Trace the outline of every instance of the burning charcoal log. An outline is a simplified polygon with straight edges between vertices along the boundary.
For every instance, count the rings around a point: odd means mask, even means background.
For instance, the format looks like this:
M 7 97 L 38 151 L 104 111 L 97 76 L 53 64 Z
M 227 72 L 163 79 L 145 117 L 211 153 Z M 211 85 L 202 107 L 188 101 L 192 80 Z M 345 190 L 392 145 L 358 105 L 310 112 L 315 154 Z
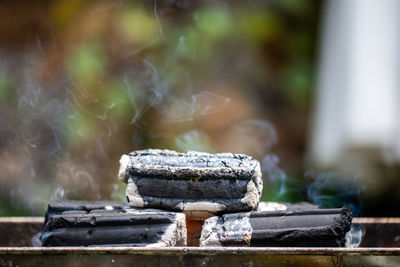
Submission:
M 249 211 L 257 207 L 262 190 L 262 182 L 259 162 L 245 155 L 227 153 L 213 154 L 198 152 L 179 153 L 168 150 L 150 150 L 134 151 L 128 155 L 123 155 L 120 162 L 119 178 L 128 184 L 126 194 L 129 202 L 132 207 L 158 208 L 186 212 L 188 216 L 199 216 L 203 218 L 219 212 L 230 212 Z
M 107 201 L 77 201 L 70 200 L 66 201 L 59 201 L 49 202 L 45 217 L 45 225 L 51 216 L 55 215 L 72 213 L 76 214 L 76 211 L 80 211 L 81 214 L 88 213 L 93 210 L 99 211 L 100 210 L 106 210 L 124 212 L 123 209 L 129 207 L 128 203 L 121 202 Z
M 128 210 L 127 213 L 111 213 L 71 214 L 53 215 L 48 221 L 43 228 L 40 237 L 41 244 L 45 247 L 54 246 L 140 246 L 153 247 L 186 246 L 186 232 L 185 217 L 184 213 L 136 211 Z
M 340 209 L 317 209 L 290 211 L 253 212 L 243 213 L 225 214 L 220 217 L 216 216 L 210 218 L 206 220 L 203 226 L 200 241 L 200 246 L 234 246 L 289 247 L 342 247 L 345 243 L 345 235 L 350 229 L 352 218 L 351 212 L 346 208 Z
M 280 211 L 278 210 L 287 211 L 305 210 L 312 209 L 316 209 L 319 207 L 307 202 L 288 203 L 268 202 L 260 202 L 256 210 L 257 212 L 272 211 Z M 197 246 L 199 245 L 199 240 L 201 235 L 202 227 L 204 220 L 209 217 L 204 216 L 206 215 L 199 214 L 195 215 L 190 214 L 186 217 L 192 219 L 187 219 L 186 223 L 187 227 L 187 239 L 188 245 Z

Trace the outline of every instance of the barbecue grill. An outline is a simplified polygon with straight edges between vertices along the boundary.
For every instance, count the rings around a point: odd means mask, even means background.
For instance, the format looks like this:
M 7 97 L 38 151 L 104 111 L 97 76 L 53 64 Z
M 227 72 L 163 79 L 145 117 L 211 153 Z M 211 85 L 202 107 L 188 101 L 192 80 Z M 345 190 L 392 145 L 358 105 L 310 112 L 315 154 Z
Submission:
M 168 266 L 263 266 L 267 265 L 276 266 L 400 266 L 400 218 L 353 218 L 353 225 L 364 227 L 365 233 L 359 248 L 310 248 L 236 247 L 174 247 L 166 248 L 112 247 L 32 247 L 31 240 L 33 235 L 42 229 L 43 217 L 6 217 L 0 219 L 0 266 L 75 266 L 79 265 L 90 266 L 109 266 L 113 264 L 117 266 Z

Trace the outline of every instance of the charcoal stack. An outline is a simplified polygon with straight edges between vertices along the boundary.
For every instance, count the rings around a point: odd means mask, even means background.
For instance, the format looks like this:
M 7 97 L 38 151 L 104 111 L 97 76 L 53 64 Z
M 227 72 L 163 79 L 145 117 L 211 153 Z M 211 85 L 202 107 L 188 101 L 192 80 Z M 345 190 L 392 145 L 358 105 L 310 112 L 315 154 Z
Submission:
M 259 202 L 263 187 L 260 163 L 247 155 L 226 153 L 214 154 L 199 152 L 180 153 L 169 150 L 147 149 L 121 156 L 118 178 L 127 184 L 126 195 L 128 203 L 103 201 L 99 202 L 64 201 L 49 203 L 44 226 L 38 237 L 42 246 L 135 246 L 158 247 L 196 245 L 205 246 L 324 246 L 328 247 L 343 246 L 346 232 L 350 230 L 352 215 L 348 209 L 321 209 L 308 203 L 291 204 L 287 203 Z

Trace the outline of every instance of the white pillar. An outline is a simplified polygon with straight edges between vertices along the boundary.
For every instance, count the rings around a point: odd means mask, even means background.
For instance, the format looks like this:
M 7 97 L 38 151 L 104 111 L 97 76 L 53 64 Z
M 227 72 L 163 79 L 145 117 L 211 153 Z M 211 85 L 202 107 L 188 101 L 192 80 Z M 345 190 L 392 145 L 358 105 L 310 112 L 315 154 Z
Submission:
M 311 137 L 311 149 L 310 153 L 312 162 L 322 166 L 335 164 L 347 149 L 353 147 L 370 147 L 382 149 L 385 155 L 393 155 L 400 150 L 399 130 L 400 122 L 399 102 L 400 76 L 400 0 L 328 0 L 326 4 L 321 35 L 321 49 L 320 53 L 316 101 L 314 112 L 314 122 Z

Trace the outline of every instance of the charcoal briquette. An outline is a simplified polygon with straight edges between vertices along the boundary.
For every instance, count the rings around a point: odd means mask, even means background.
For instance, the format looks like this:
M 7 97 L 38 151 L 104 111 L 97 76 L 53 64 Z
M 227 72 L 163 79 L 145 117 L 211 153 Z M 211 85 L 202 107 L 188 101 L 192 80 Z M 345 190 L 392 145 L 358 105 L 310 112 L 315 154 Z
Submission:
M 181 213 L 127 210 L 127 213 L 110 213 L 70 214 L 52 215 L 43 228 L 39 238 L 43 247 L 56 246 L 130 246 L 151 247 L 186 246 L 186 228 L 185 215 Z
M 202 230 L 200 241 L 200 246 L 247 246 L 270 247 L 340 247 L 344 246 L 346 233 L 350 230 L 352 218 L 351 210 L 345 208 L 339 209 L 330 209 L 288 210 L 269 211 L 225 214 L 221 216 L 215 216 L 205 220 Z
M 119 178 L 128 184 L 126 194 L 131 206 L 143 208 L 157 208 L 178 211 L 184 211 L 191 216 L 195 211 L 202 215 L 204 212 L 215 213 L 249 211 L 257 207 L 262 190 L 262 182 L 259 162 L 247 155 L 227 153 L 213 154 L 198 152 L 179 153 L 171 150 L 148 149 L 134 152 L 122 156 L 120 163 Z

